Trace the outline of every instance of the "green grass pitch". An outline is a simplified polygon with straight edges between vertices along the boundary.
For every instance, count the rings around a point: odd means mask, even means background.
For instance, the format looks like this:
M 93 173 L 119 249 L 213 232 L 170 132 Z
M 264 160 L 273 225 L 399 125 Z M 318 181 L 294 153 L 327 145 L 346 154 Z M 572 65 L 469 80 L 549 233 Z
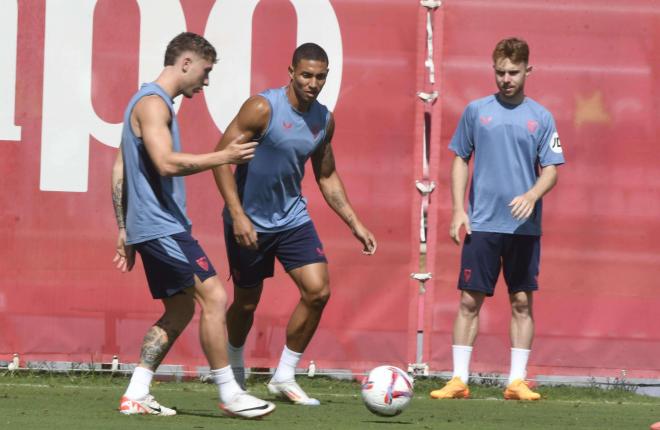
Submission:
M 272 429 L 276 430 L 311 429 L 378 429 L 382 430 L 407 429 L 648 429 L 650 424 L 660 420 L 660 399 L 637 395 L 625 390 L 603 390 L 594 388 L 538 387 L 544 399 L 533 403 L 502 400 L 501 388 L 472 385 L 472 400 L 430 400 L 428 391 L 443 385 L 441 380 L 422 380 L 416 382 L 414 399 L 408 409 L 395 418 L 381 418 L 369 413 L 362 404 L 358 383 L 321 378 L 299 377 L 300 385 L 323 403 L 318 407 L 300 407 L 277 401 L 277 408 L 273 414 L 257 422 L 224 417 L 217 407 L 217 394 L 215 386 L 194 381 L 182 382 L 156 382 L 151 391 L 162 404 L 178 409 L 176 417 L 122 416 L 117 411 L 118 401 L 128 381 L 127 377 L 112 377 L 105 375 L 69 376 L 46 374 L 16 375 L 0 372 L 0 429 L 30 430 L 85 429 Z M 268 397 L 263 379 L 250 382 L 248 389 L 258 396 Z

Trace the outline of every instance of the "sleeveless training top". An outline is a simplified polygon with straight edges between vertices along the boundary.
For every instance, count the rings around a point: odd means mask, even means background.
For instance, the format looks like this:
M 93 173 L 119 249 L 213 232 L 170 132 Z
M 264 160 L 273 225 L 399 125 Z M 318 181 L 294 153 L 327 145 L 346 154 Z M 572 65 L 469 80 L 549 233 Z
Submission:
M 127 211 L 126 220 L 127 244 L 134 244 L 182 232 L 191 228 L 191 223 L 186 214 L 186 198 L 183 177 L 164 177 L 159 175 L 146 150 L 143 140 L 133 133 L 130 121 L 131 114 L 136 103 L 144 96 L 157 95 L 161 97 L 170 109 L 171 117 L 170 129 L 173 143 L 173 150 L 177 152 L 181 150 L 179 131 L 172 100 L 157 83 L 143 84 L 130 101 L 125 111 L 121 147 L 124 164 L 124 175 Z
M 260 95 L 269 102 L 271 110 L 270 121 L 264 134 L 258 140 L 255 156 L 249 163 L 236 167 L 235 176 L 239 197 L 245 212 L 252 222 L 257 232 L 278 232 L 293 228 L 310 221 L 305 199 L 301 193 L 301 184 L 305 171 L 305 164 L 312 154 L 325 139 L 329 113 L 328 109 L 317 101 L 313 102 L 307 112 L 299 112 L 292 107 L 286 94 L 286 87 L 263 91 Z M 223 213 L 224 221 L 231 224 L 231 218 L 226 207 Z

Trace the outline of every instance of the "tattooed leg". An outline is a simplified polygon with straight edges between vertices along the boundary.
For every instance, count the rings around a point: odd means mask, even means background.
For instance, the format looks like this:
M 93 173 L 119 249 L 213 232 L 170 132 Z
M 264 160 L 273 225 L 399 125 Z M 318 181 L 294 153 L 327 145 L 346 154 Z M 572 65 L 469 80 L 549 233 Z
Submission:
M 177 312 L 169 311 L 164 314 L 162 318 L 151 327 L 145 336 L 143 341 L 140 358 L 140 366 L 145 367 L 153 371 L 155 371 L 162 361 L 178 337 L 185 328 L 191 319 L 194 312 L 194 306 L 191 312 Z
M 142 346 L 140 358 L 140 366 L 155 371 L 171 347 L 176 337 L 172 338 L 166 331 L 157 325 L 153 325 L 145 336 Z

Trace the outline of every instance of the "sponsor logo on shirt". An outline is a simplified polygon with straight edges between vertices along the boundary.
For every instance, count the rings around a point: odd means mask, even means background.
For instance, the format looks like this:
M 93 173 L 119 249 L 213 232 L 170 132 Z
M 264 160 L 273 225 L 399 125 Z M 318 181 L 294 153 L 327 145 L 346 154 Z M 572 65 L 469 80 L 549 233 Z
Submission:
M 481 121 L 482 125 L 487 126 L 492 120 L 492 116 L 481 116 L 480 119 L 480 123 Z
M 558 134 L 556 130 L 551 137 L 548 144 L 549 144 L 551 150 L 555 153 L 559 154 L 563 152 Z

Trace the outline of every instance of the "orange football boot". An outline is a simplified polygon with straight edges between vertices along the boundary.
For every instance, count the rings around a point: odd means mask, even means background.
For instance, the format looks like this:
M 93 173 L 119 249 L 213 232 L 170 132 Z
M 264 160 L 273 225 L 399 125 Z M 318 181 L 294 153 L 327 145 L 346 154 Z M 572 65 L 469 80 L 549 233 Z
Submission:
M 470 392 L 468 387 L 457 375 L 449 381 L 446 384 L 442 389 L 435 390 L 430 393 L 430 397 L 436 399 L 452 399 L 469 398 Z
M 530 389 L 527 382 L 522 379 L 516 379 L 507 386 L 504 392 L 504 398 L 507 400 L 527 400 L 529 401 L 538 400 L 542 397 L 540 394 L 535 392 Z

